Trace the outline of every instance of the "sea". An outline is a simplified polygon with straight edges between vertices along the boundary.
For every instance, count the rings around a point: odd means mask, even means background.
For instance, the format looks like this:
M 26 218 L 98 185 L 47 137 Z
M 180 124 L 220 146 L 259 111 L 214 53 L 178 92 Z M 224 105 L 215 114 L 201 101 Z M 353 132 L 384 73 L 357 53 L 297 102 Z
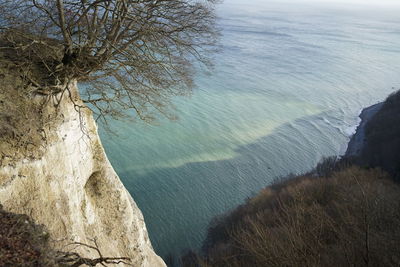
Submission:
M 395 7 L 317 2 L 313 3 L 296 1 L 226 0 L 217 7 L 218 26 L 221 30 L 220 51 L 213 56 L 214 68 L 196 73 L 196 86 L 191 97 L 182 97 L 173 99 L 178 120 L 173 121 L 160 117 L 156 123 L 110 121 L 114 133 L 110 134 L 100 125 L 99 132 L 108 157 L 119 176 L 143 213 L 152 244 L 156 252 L 165 259 L 171 256 L 176 257 L 189 249 L 195 250 L 200 248 L 208 227 L 216 217 L 227 213 L 279 177 L 303 173 L 311 169 L 324 157 L 339 156 L 345 152 L 349 139 L 360 121 L 358 115 L 363 108 L 381 101 L 400 87 L 400 9 Z

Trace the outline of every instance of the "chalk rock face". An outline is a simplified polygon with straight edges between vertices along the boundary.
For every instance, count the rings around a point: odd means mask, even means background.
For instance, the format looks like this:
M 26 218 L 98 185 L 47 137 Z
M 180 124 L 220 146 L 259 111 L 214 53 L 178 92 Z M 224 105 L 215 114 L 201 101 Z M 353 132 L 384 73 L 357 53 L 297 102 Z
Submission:
M 151 267 L 166 266 L 161 258 L 155 254 L 149 240 L 143 216 L 141 212 L 123 185 L 107 159 L 99 138 L 96 125 L 89 110 L 83 108 L 79 114 L 70 98 L 64 97 L 59 108 L 61 119 L 53 129 L 47 129 L 53 133 L 42 146 L 43 152 L 39 158 L 25 158 L 12 162 L 3 163 L 0 169 L 0 202 L 6 210 L 17 213 L 24 213 L 30 216 L 38 223 L 43 224 L 47 227 L 56 247 L 65 250 L 73 250 L 85 257 L 95 258 L 99 256 L 95 250 L 82 246 L 77 247 L 70 244 L 78 241 L 92 246 L 95 240 L 104 257 L 129 257 L 133 266 L 147 266 Z M 73 84 L 73 91 L 77 92 L 76 84 Z M 79 98 L 76 98 L 80 105 Z

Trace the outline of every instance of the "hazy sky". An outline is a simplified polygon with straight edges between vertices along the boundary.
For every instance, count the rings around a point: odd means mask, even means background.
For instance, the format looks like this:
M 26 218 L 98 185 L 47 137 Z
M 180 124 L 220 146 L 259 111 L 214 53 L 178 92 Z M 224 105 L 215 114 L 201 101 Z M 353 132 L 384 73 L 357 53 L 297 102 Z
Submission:
M 250 1 L 254 3 L 255 2 L 261 2 L 265 3 L 272 2 L 281 2 L 288 3 L 292 2 L 294 3 L 305 2 L 326 3 L 335 3 L 348 4 L 367 5 L 388 6 L 400 6 L 400 0 L 226 0 L 223 2 L 243 2 Z
M 320 3 L 327 2 L 334 2 L 345 3 L 364 4 L 383 5 L 400 5 L 400 0 L 313 0 L 313 2 L 322 2 Z

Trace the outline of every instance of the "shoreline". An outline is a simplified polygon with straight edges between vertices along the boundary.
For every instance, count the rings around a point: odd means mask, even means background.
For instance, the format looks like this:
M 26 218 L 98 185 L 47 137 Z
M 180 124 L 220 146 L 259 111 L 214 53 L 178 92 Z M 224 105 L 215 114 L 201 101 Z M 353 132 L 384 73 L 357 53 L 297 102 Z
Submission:
M 349 157 L 360 155 L 359 154 L 364 145 L 365 141 L 365 131 L 366 125 L 371 118 L 381 109 L 384 103 L 385 102 L 381 102 L 365 108 L 361 111 L 359 117 L 361 120 L 360 124 L 357 126 L 356 131 L 352 136 L 349 142 L 345 153 L 344 156 Z

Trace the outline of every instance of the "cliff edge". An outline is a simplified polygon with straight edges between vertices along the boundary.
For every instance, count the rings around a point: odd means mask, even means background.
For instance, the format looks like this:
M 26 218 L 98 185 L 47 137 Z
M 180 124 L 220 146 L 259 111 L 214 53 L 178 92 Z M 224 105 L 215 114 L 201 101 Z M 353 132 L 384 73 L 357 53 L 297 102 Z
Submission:
M 107 159 L 98 135 L 96 125 L 88 108 L 77 109 L 77 104 L 81 105 L 79 98 L 73 95 L 60 96 L 61 100 L 56 108 L 48 102 L 54 101 L 48 97 L 42 96 L 33 97 L 32 106 L 37 102 L 48 107 L 23 118 L 18 118 L 20 127 L 14 127 L 17 115 L 22 106 L 13 103 L 14 111 L 7 107 L 13 97 L 8 95 L 12 86 L 19 86 L 17 78 L 9 76 L 4 70 L 2 74 L 0 70 L 0 115 L 1 119 L 0 136 L 0 202 L 7 211 L 27 214 L 37 222 L 47 227 L 56 248 L 78 252 L 81 256 L 94 258 L 99 256 L 95 250 L 82 246 L 71 245 L 74 241 L 92 245 L 95 240 L 103 256 L 118 257 L 129 257 L 133 266 L 147 266 L 151 267 L 166 266 L 161 258 L 155 254 L 148 237 L 143 215 L 123 185 Z M 70 90 L 73 94 L 78 95 L 77 84 L 72 84 Z M 52 114 L 56 118 L 48 119 Z

